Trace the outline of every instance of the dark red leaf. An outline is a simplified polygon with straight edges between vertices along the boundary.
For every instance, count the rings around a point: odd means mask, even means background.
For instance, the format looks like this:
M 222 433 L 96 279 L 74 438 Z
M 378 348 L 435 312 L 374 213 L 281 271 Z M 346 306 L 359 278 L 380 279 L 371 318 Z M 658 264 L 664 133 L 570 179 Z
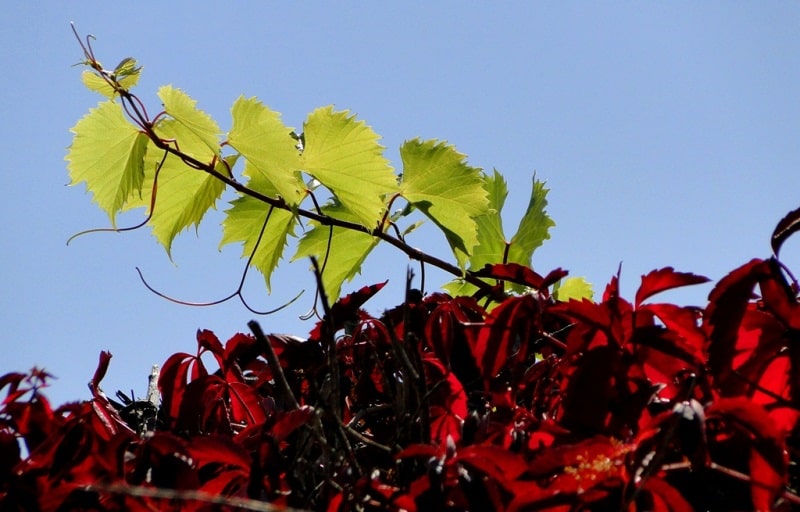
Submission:
M 303 406 L 297 409 L 283 413 L 279 413 L 270 431 L 271 435 L 278 441 L 283 441 L 297 429 L 301 426 L 309 423 L 315 412 L 314 408 L 309 406 Z
M 537 299 L 529 294 L 508 298 L 490 313 L 479 333 L 477 343 L 473 354 L 484 379 L 489 380 L 493 378 L 510 359 L 515 342 L 519 341 L 522 346 L 520 350 L 527 349 L 526 345 L 533 339 L 539 319 L 539 305 Z
M 754 288 L 759 279 L 760 272 L 765 261 L 758 259 L 753 260 L 731 272 L 718 282 L 709 295 L 709 301 L 704 314 L 704 322 L 709 338 L 709 345 L 708 350 L 709 358 L 708 365 L 713 374 L 722 381 L 729 375 L 736 350 L 739 327 L 752 296 Z
M 783 244 L 789 237 L 800 229 L 800 207 L 790 212 L 783 218 L 779 221 L 774 230 L 771 237 L 771 246 L 776 258 Z
M 111 357 L 112 357 L 111 353 L 107 351 L 102 351 L 100 354 L 98 365 L 90 384 L 93 395 L 96 397 L 99 391 L 99 384 L 104 377 L 107 371 Z
M 638 308 L 642 302 L 653 295 L 663 291 L 683 286 L 706 283 L 710 278 L 689 273 L 677 272 L 671 267 L 665 267 L 665 268 L 654 270 L 647 274 L 642 276 L 642 281 L 635 298 L 635 306 Z
M 330 311 L 331 318 L 326 320 L 332 323 L 334 331 L 341 329 L 348 323 L 358 321 L 360 308 L 373 296 L 381 290 L 389 281 L 366 286 L 341 298 L 331 306 Z M 322 322 L 321 320 L 310 333 L 310 339 L 320 339 L 321 335 Z
M 225 370 L 224 365 L 224 349 L 221 343 L 215 334 L 209 330 L 197 330 L 198 354 L 198 359 L 206 351 L 211 352 L 216 360 L 219 367 Z
M 782 491 L 788 477 L 788 463 L 784 432 L 762 406 L 744 397 L 735 398 L 722 398 L 710 405 L 706 410 L 707 417 L 720 416 L 732 427 L 742 433 L 742 438 L 750 441 L 750 460 L 751 494 L 756 510 L 769 510 Z
M 763 272 L 759 281 L 759 285 L 765 306 L 774 313 L 777 318 L 786 326 L 795 330 L 800 330 L 800 304 L 798 304 L 797 297 L 783 275 L 780 265 L 774 258 L 766 261 L 763 267 Z
M 660 303 L 644 305 L 639 311 L 645 310 L 651 312 L 661 320 L 667 330 L 675 335 L 671 337 L 662 337 L 663 341 L 669 340 L 670 347 L 655 347 L 688 362 L 693 365 L 703 364 L 706 358 L 704 351 L 707 341 L 706 335 L 697 322 L 701 319 L 700 312 L 692 308 L 681 307 L 671 304 Z
M 439 447 L 427 444 L 410 444 L 394 456 L 398 459 L 419 458 L 428 459 L 438 455 L 440 451 Z
M 679 491 L 662 479 L 657 477 L 652 477 L 645 480 L 640 489 L 648 492 L 651 496 L 653 501 L 653 507 L 646 509 L 655 512 L 690 512 L 694 509 Z
M 545 277 L 543 277 L 529 267 L 515 263 L 508 263 L 504 264 L 487 264 L 474 274 L 478 277 L 487 278 L 516 283 L 541 291 L 565 276 L 569 273 L 559 268 L 552 271 Z

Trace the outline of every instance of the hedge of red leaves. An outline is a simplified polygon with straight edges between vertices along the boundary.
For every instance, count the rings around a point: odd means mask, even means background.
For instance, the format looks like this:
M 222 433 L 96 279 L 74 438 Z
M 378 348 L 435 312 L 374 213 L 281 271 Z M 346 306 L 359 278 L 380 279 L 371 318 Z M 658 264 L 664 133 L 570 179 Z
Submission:
M 158 411 L 141 402 L 118 403 L 106 397 L 98 387 L 112 356 L 104 352 L 91 384 L 93 399 L 53 409 L 41 391 L 49 376 L 42 371 L 5 375 L 0 382 L 5 395 L 0 412 L 0 510 L 273 510 L 273 506 L 318 510 L 503 510 L 512 511 L 627 510 L 789 510 L 797 506 L 800 391 L 800 306 L 797 291 L 777 259 L 753 260 L 730 273 L 715 286 L 704 309 L 657 302 L 652 297 L 665 290 L 705 282 L 706 278 L 665 268 L 644 275 L 633 303 L 619 297 L 618 275 L 608 284 L 600 301 L 555 302 L 547 289 L 566 273 L 558 270 L 545 277 L 518 265 L 488 266 L 483 276 L 526 285 L 534 292 L 506 298 L 487 313 L 475 298 L 409 292 L 404 304 L 375 318 L 360 308 L 382 285 L 367 287 L 334 304 L 306 341 L 282 335 L 264 335 L 252 321 L 253 335 L 237 334 L 224 344 L 210 331 L 198 331 L 196 352 L 173 354 L 163 366 L 159 383 L 162 401 Z

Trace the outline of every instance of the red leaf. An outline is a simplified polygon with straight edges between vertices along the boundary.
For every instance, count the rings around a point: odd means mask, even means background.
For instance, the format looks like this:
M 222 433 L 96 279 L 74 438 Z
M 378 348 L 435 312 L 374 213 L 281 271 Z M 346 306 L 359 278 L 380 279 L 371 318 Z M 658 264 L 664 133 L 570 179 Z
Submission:
M 663 291 L 683 286 L 705 283 L 710 280 L 706 277 L 697 275 L 690 273 L 677 272 L 671 267 L 665 267 L 665 268 L 654 270 L 647 274 L 642 276 L 642 281 L 635 298 L 635 305 L 637 309 L 642 302 L 653 295 Z
M 540 314 L 538 300 L 531 295 L 527 294 L 508 298 L 492 311 L 480 331 L 474 352 L 474 356 L 480 370 L 487 381 L 493 378 L 509 360 L 514 343 L 518 340 L 522 343 L 521 353 L 537 329 L 538 318 Z
M 331 306 L 330 311 L 331 318 L 327 320 L 332 323 L 335 332 L 342 328 L 349 322 L 357 321 L 359 318 L 359 310 L 368 300 L 382 289 L 389 281 L 366 286 L 341 298 Z M 320 339 L 323 322 L 321 320 L 310 333 L 310 339 Z
M 217 362 L 218 366 L 224 370 L 224 349 L 221 343 L 215 334 L 209 330 L 197 330 L 198 354 L 198 359 L 202 354 L 203 352 L 208 351 L 212 353 Z
M 474 276 L 516 283 L 541 291 L 565 276 L 569 273 L 559 268 L 552 271 L 545 277 L 542 276 L 526 266 L 515 263 L 508 263 L 504 264 L 487 264 L 481 269 L 476 272 Z
M 764 303 L 776 316 L 783 324 L 792 329 L 796 330 L 800 329 L 800 305 L 795 294 L 786 280 L 776 259 L 770 259 L 765 262 L 759 285 L 762 295 Z
M 111 353 L 107 351 L 101 351 L 98 365 L 90 384 L 93 395 L 97 397 L 99 390 L 99 383 L 104 377 L 107 371 L 111 357 L 112 357 Z
M 750 439 L 750 464 L 751 493 L 755 508 L 759 510 L 770 510 L 775 500 L 783 490 L 788 477 L 788 461 L 784 433 L 763 407 L 743 397 L 720 399 L 706 409 L 707 417 L 720 416 L 728 420 L 729 425 L 743 433 L 742 439 Z
M 722 381 L 726 378 L 731 370 L 733 358 L 736 350 L 739 327 L 752 296 L 754 287 L 759 278 L 759 273 L 765 261 L 758 259 L 753 260 L 731 272 L 718 282 L 709 295 L 709 302 L 703 315 L 709 338 L 708 352 L 709 356 L 708 364 L 712 374 Z
M 689 512 L 693 510 L 691 506 L 681 493 L 661 478 L 652 477 L 645 480 L 641 488 L 651 494 L 653 501 L 653 509 L 647 509 L 656 512 Z
M 704 351 L 707 340 L 705 334 L 698 324 L 700 317 L 699 312 L 693 308 L 681 307 L 672 304 L 661 303 L 657 304 L 646 304 L 640 311 L 645 310 L 651 312 L 661 320 L 666 328 L 676 335 L 671 341 L 674 350 L 667 352 L 695 365 L 702 364 L 706 359 Z
M 788 213 L 784 218 L 779 221 L 774 230 L 771 237 L 771 246 L 776 257 L 777 257 L 783 244 L 789 237 L 800 229 L 800 207 Z
M 298 409 L 278 414 L 275 423 L 271 426 L 270 434 L 278 441 L 283 441 L 299 427 L 308 423 L 315 413 L 314 408 L 309 406 L 303 406 Z

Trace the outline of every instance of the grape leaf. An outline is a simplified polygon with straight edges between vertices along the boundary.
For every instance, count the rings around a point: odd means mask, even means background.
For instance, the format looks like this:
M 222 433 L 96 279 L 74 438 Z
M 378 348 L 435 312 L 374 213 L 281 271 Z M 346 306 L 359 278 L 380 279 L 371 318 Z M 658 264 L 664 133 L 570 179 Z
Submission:
M 508 261 L 525 265 L 530 265 L 533 252 L 546 240 L 550 238 L 549 229 L 555 225 L 554 221 L 548 216 L 545 210 L 547 203 L 546 197 L 548 189 L 544 188 L 544 182 L 538 181 L 534 175 L 530 200 L 526 211 L 521 220 L 517 231 L 510 241 L 509 256 Z
M 317 258 L 321 266 L 324 264 L 322 275 L 324 288 L 330 302 L 334 302 L 340 295 L 341 287 L 345 280 L 351 280 L 360 270 L 362 264 L 370 252 L 378 243 L 379 239 L 363 232 L 335 227 L 331 235 L 331 227 L 313 222 L 314 227 L 300 241 L 292 261 L 313 256 Z M 347 221 L 357 222 L 357 216 L 340 204 L 329 204 L 322 208 L 323 214 Z M 327 249 L 330 237 L 330 250 Z
M 427 216 L 443 231 L 462 269 L 466 269 L 472 250 L 478 243 L 476 217 L 487 213 L 489 209 L 489 201 L 483 185 L 484 180 L 479 169 L 468 166 L 465 161 L 465 155 L 457 152 L 453 146 L 435 140 L 423 141 L 416 139 L 403 143 L 400 150 L 403 166 L 403 176 L 401 191 L 403 197 Z
M 170 154 L 165 159 L 158 176 L 156 201 L 149 224 L 151 225 L 153 234 L 171 256 L 171 244 L 177 234 L 191 225 L 198 226 L 208 209 L 213 208 L 227 185 L 215 177 L 202 171 L 189 167 L 179 158 Z M 185 125 L 171 119 L 166 119 L 158 123 L 155 130 L 159 137 L 166 140 L 171 139 L 177 140 L 183 152 L 193 155 L 200 161 L 212 161 L 213 155 L 206 143 L 197 136 Z M 131 198 L 125 208 L 145 207 L 149 210 L 156 169 L 163 158 L 163 152 L 152 150 L 147 152 L 145 171 L 145 181 L 141 197 Z M 227 169 L 233 166 L 237 157 L 231 156 L 217 164 L 217 171 L 227 175 Z
M 594 294 L 592 285 L 583 277 L 570 277 L 560 281 L 554 285 L 553 295 L 555 299 L 566 302 L 572 299 L 579 301 L 585 299 L 592 300 Z
M 479 269 L 488 264 L 503 263 L 507 245 L 503 229 L 501 214 L 508 192 L 507 185 L 501 174 L 495 169 L 493 175 L 485 177 L 484 187 L 487 192 L 489 201 L 487 213 L 476 216 L 478 245 L 474 249 L 470 261 L 470 269 Z
M 219 137 L 221 130 L 215 121 L 207 114 L 195 107 L 196 101 L 192 99 L 182 91 L 171 86 L 164 86 L 159 89 L 158 94 L 163 103 L 166 112 L 178 123 L 194 136 L 196 141 L 201 141 L 202 145 L 194 143 L 191 148 L 187 148 L 182 140 L 178 140 L 180 150 L 204 162 L 211 162 L 211 157 L 220 155 Z
M 294 236 L 295 217 L 290 211 L 274 208 L 270 213 L 270 205 L 249 196 L 242 196 L 231 202 L 231 208 L 226 211 L 226 217 L 223 223 L 223 237 L 220 243 L 220 248 L 230 243 L 243 242 L 242 258 L 248 258 L 253 254 L 251 263 L 264 277 L 268 291 L 271 292 L 270 277 L 272 273 L 278 265 L 287 244 L 287 236 Z M 259 236 L 268 214 L 269 220 L 259 243 Z
M 547 203 L 545 199 L 547 191 L 541 182 L 534 179 L 529 205 L 521 221 L 517 232 L 510 242 L 506 241 L 502 224 L 501 214 L 508 193 L 507 184 L 499 172 L 495 169 L 493 174 L 485 177 L 484 187 L 488 195 L 489 203 L 488 211 L 482 215 L 476 216 L 478 245 L 474 249 L 470 261 L 470 270 L 482 269 L 487 264 L 513 263 L 529 266 L 533 252 L 545 239 L 549 238 L 549 228 L 555 225 L 544 209 Z M 444 286 L 453 295 L 468 295 L 474 293 L 478 288 L 460 281 L 456 280 Z M 512 284 L 512 288 L 519 292 L 524 291 L 524 287 Z
M 276 193 L 291 204 L 296 204 L 300 201 L 305 187 L 300 176 L 299 170 L 301 165 L 296 141 L 291 135 L 292 129 L 285 126 L 281 121 L 280 114 L 271 110 L 255 98 L 246 99 L 242 96 L 237 99 L 232 108 L 233 126 L 228 136 L 228 144 L 245 157 L 248 165 L 243 173 L 251 179 L 247 187 L 269 195 Z
M 142 67 L 137 65 L 135 59 L 131 58 L 126 58 L 121 61 L 114 70 L 111 75 L 123 89 L 128 90 L 135 86 L 138 81 Z M 94 71 L 86 70 L 82 74 L 82 81 L 87 88 L 104 96 L 110 99 L 114 98 L 117 92 L 114 87 L 109 84 L 107 80 Z
M 111 100 L 100 103 L 78 122 L 72 130 L 75 135 L 66 157 L 72 185 L 85 181 L 88 189 L 99 206 L 109 215 L 111 223 L 115 226 L 115 217 L 130 196 L 141 191 L 144 178 L 144 161 L 148 140 L 146 135 L 138 131 L 125 117 L 121 106 Z
M 336 196 L 342 207 L 353 214 L 352 220 L 370 229 L 374 229 L 385 211 L 385 196 L 398 190 L 397 179 L 391 166 L 383 154 L 383 148 L 378 142 L 379 136 L 362 121 L 358 121 L 346 111 L 335 112 L 331 106 L 317 109 L 309 115 L 304 125 L 305 146 L 301 158 L 303 169 L 324 185 Z

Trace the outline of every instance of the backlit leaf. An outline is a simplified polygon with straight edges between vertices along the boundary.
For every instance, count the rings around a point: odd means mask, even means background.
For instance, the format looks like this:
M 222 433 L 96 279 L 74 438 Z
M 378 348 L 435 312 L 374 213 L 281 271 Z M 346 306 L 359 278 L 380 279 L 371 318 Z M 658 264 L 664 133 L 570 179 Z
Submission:
M 226 217 L 223 223 L 223 236 L 220 244 L 220 248 L 225 245 L 238 242 L 242 243 L 242 258 L 248 258 L 253 254 L 251 264 L 263 274 L 268 291 L 271 291 L 270 278 L 273 272 L 278 265 L 287 244 L 287 236 L 294 236 L 294 227 L 296 220 L 291 212 L 274 207 L 270 213 L 270 206 L 250 196 L 242 196 L 231 202 L 231 208 L 226 211 Z M 259 242 L 259 237 L 268 215 L 269 219 Z
M 696 275 L 691 273 L 677 272 L 671 267 L 665 267 L 665 268 L 654 270 L 647 274 L 642 276 L 642 282 L 636 294 L 635 303 L 636 307 L 651 296 L 663 291 L 678 287 L 696 284 L 700 284 L 710 281 L 707 277 Z
M 122 89 L 129 90 L 135 86 L 139 79 L 141 68 L 133 58 L 126 58 L 119 63 L 111 75 L 117 82 Z M 104 78 L 94 71 L 86 70 L 82 73 L 82 81 L 87 88 L 104 96 L 110 99 L 116 96 L 117 92 L 113 86 Z
M 171 86 L 164 86 L 159 89 L 158 94 L 163 103 L 165 110 L 185 131 L 177 130 L 182 134 L 186 132 L 191 133 L 194 139 L 188 148 L 182 139 L 178 139 L 180 150 L 196 158 L 202 162 L 210 162 L 212 156 L 218 156 L 221 130 L 215 121 L 204 112 L 196 108 L 196 101 L 192 99 L 182 91 Z M 164 137 L 163 133 L 158 134 Z
M 351 280 L 360 270 L 362 264 L 370 252 L 377 244 L 379 239 L 363 232 L 347 229 L 334 227 L 331 233 L 331 227 L 312 222 L 313 228 L 299 242 L 296 254 L 292 257 L 292 261 L 315 256 L 320 264 L 324 266 L 322 270 L 323 284 L 329 301 L 333 302 L 339 297 L 342 285 L 345 280 Z M 333 217 L 352 222 L 359 222 L 354 214 L 341 205 L 333 204 L 322 208 L 323 213 Z M 328 249 L 330 238 L 330 249 Z
M 292 129 L 285 126 L 281 121 L 280 114 L 271 110 L 257 99 L 239 97 L 232 107 L 233 127 L 228 136 L 228 144 L 241 153 L 248 162 L 243 173 L 250 178 L 248 187 L 271 196 L 275 192 L 291 204 L 296 204 L 301 198 L 305 187 L 300 176 L 300 158 L 296 140 L 291 135 Z
M 548 189 L 544 188 L 544 183 L 534 178 L 532 186 L 531 195 L 528 206 L 516 233 L 510 241 L 509 256 L 509 261 L 526 265 L 530 265 L 533 252 L 546 240 L 550 238 L 549 229 L 556 224 L 547 214 L 545 210 L 547 203 L 546 197 Z
M 187 166 L 184 162 L 174 155 L 167 155 L 158 176 L 156 203 L 149 223 L 156 238 L 171 256 L 171 244 L 178 233 L 193 225 L 197 227 L 207 211 L 214 206 L 225 189 L 225 183 L 207 173 Z M 181 150 L 193 155 L 200 161 L 211 161 L 213 157 L 211 150 L 186 126 L 168 118 L 158 124 L 156 131 L 161 138 L 178 140 Z M 164 154 L 157 150 L 150 150 L 147 155 L 145 170 L 145 182 L 141 198 L 132 198 L 125 208 L 146 207 L 149 213 L 151 194 L 156 170 Z M 217 165 L 217 170 L 223 174 L 227 173 L 227 166 L 220 161 Z M 236 157 L 228 157 L 228 166 L 232 166 Z
M 592 284 L 587 281 L 584 277 L 568 277 L 555 284 L 553 294 L 555 299 L 566 302 L 573 299 L 578 301 L 585 299 L 592 300 L 594 294 Z
M 379 137 L 364 121 L 358 121 L 346 111 L 335 112 L 332 107 L 318 108 L 309 115 L 304 125 L 305 146 L 301 158 L 303 170 L 314 177 L 332 192 L 344 208 L 353 215 L 351 219 L 370 229 L 375 228 L 385 211 L 385 196 L 397 191 L 397 179 L 388 161 L 383 155 L 384 148 L 378 143 Z
M 144 178 L 144 160 L 148 142 L 147 136 L 137 130 L 125 117 L 120 105 L 110 101 L 101 103 L 78 122 L 72 131 L 75 135 L 66 157 L 72 185 L 84 182 L 99 206 L 109 215 L 112 225 L 115 225 L 115 216 L 121 209 L 131 195 L 141 191 Z
M 403 197 L 426 215 L 443 231 L 462 269 L 466 268 L 471 254 L 478 241 L 476 217 L 487 213 L 489 209 L 489 199 L 480 170 L 466 165 L 465 156 L 446 143 L 433 140 L 425 141 L 414 139 L 403 144 L 400 150 L 403 166 L 403 178 L 401 187 Z

